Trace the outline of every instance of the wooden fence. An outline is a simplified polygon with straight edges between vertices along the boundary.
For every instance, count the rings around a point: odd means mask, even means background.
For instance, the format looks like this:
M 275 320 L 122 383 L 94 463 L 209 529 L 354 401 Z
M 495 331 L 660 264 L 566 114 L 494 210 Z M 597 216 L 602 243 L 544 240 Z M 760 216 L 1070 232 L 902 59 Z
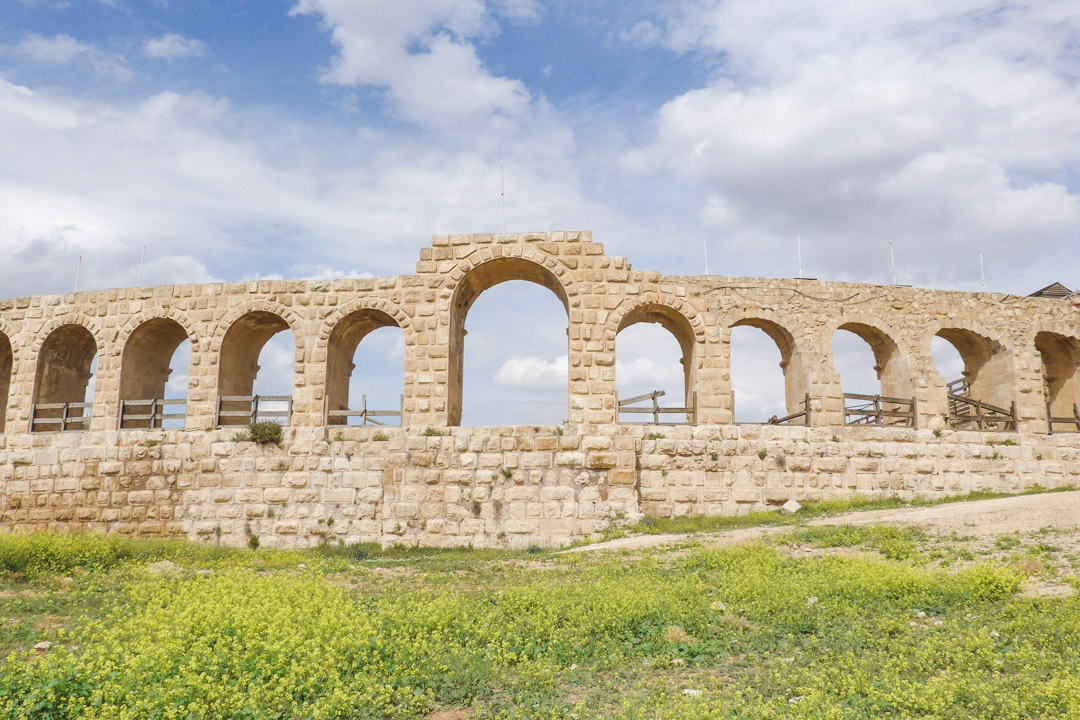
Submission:
M 354 417 L 361 418 L 361 425 L 373 424 L 382 426 L 387 424 L 375 418 L 382 417 L 398 417 L 400 422 L 403 417 L 404 399 L 401 395 L 399 410 L 370 410 L 367 406 L 367 396 L 362 395 L 362 410 L 331 410 L 327 412 L 328 424 L 340 426 L 348 424 L 348 419 Z
M 772 416 L 767 422 L 767 424 L 774 425 L 787 425 L 802 424 L 806 426 L 810 426 L 810 420 L 811 406 L 809 393 L 806 393 L 801 404 L 802 410 L 783 417 Z M 800 419 L 802 423 L 797 423 Z
M 120 429 L 161 429 L 165 420 L 178 420 L 182 422 L 186 419 L 186 399 L 153 399 L 151 400 L 121 400 L 120 407 Z M 168 408 L 180 406 L 181 410 L 177 412 L 169 413 Z
M 57 431 L 61 432 L 89 430 L 92 404 L 85 402 L 76 403 L 41 403 L 32 405 L 30 428 L 32 432 L 51 431 Z M 48 427 L 39 427 L 43 425 Z
M 292 396 L 262 395 L 251 396 L 219 396 L 217 406 L 217 426 L 237 426 L 266 421 L 284 421 L 280 424 L 288 425 L 292 407 Z M 287 403 L 286 410 L 269 410 L 261 408 L 264 403 Z
M 852 393 L 843 393 L 844 409 L 844 425 L 849 426 L 871 426 L 916 427 L 916 398 L 899 398 L 876 395 L 867 395 Z
M 1046 407 L 1048 422 L 1048 431 L 1051 435 L 1056 432 L 1080 432 L 1080 406 L 1073 404 L 1072 409 L 1073 413 L 1071 417 L 1055 417 L 1052 411 L 1051 404 L 1047 403 Z M 1066 425 L 1064 429 L 1055 429 L 1055 425 Z
M 1017 431 L 1017 415 L 1015 401 L 1008 409 L 996 406 L 962 395 L 949 393 L 949 426 L 954 429 L 971 429 L 997 431 Z
M 695 424 L 697 416 L 697 394 L 695 390 L 691 395 L 691 407 L 661 407 L 658 402 L 659 398 L 665 395 L 667 391 L 657 390 L 652 392 L 622 400 L 618 399 L 616 392 L 616 399 L 619 414 L 652 414 L 652 424 Z M 675 415 L 682 414 L 685 419 L 683 423 L 677 422 L 660 423 L 660 415 Z M 641 407 L 633 407 L 634 403 L 651 401 L 651 406 Z

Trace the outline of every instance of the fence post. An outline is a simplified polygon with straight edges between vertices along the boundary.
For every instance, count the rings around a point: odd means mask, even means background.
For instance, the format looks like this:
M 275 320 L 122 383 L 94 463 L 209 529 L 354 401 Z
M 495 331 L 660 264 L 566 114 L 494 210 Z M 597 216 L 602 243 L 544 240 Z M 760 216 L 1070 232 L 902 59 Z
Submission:
M 658 399 L 655 390 L 652 396 L 653 406 L 654 424 L 659 424 L 659 408 Z
M 258 422 L 259 396 L 255 394 L 252 398 L 251 418 L 250 422 L 253 424 Z
M 126 400 L 121 400 L 120 403 L 119 426 L 118 429 L 124 429 L 124 419 L 126 404 Z
M 365 426 L 368 424 L 367 410 L 367 406 L 366 393 L 362 397 L 362 425 Z
M 68 421 L 69 417 L 69 403 L 65 402 L 63 406 L 62 412 L 61 433 L 67 430 Z
M 1011 408 L 1010 406 L 1012 421 L 1012 431 L 1018 431 L 1018 418 L 1016 404 L 1015 400 L 1011 402 Z
M 1075 419 L 1078 432 L 1080 432 L 1080 406 L 1074 403 L 1073 406 L 1074 419 Z
M 811 420 L 810 416 L 811 412 L 811 405 L 810 396 L 808 392 L 804 396 L 804 424 L 809 427 L 811 424 Z

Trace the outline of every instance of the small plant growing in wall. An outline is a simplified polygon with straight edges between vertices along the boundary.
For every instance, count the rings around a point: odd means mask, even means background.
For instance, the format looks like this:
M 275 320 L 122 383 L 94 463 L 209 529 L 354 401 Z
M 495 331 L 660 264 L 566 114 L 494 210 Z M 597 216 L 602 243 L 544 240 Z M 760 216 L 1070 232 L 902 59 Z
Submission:
M 389 436 L 382 432 L 380 432 L 372 437 L 372 440 L 378 442 L 384 442 L 389 440 Z
M 345 437 L 343 433 L 339 432 L 340 433 L 337 433 L 333 439 L 333 441 L 340 442 L 344 442 L 346 438 Z
M 831 438 L 831 441 L 835 443 L 839 443 L 840 441 L 839 437 L 837 435 L 833 435 Z
M 445 435 L 445 433 L 433 427 L 429 427 L 424 430 L 423 435 L 426 437 L 441 437 Z
M 508 479 L 512 478 L 513 474 L 513 470 L 509 468 L 503 467 L 499 471 L 503 478 Z
M 261 445 L 280 445 L 283 438 L 283 430 L 282 425 L 276 422 L 269 421 L 250 423 L 248 430 L 249 439 Z
M 645 439 L 652 440 L 657 440 L 664 439 L 666 436 L 661 433 L 655 432 L 647 435 Z
M 934 437 L 939 438 L 940 438 L 942 434 L 942 430 L 939 428 L 934 428 L 932 432 L 933 432 Z
M 758 451 L 757 455 L 759 459 L 764 460 L 767 456 L 767 451 L 763 449 Z
M 479 517 L 482 509 L 481 503 L 477 500 L 473 500 L 471 505 L 471 509 L 474 517 Z

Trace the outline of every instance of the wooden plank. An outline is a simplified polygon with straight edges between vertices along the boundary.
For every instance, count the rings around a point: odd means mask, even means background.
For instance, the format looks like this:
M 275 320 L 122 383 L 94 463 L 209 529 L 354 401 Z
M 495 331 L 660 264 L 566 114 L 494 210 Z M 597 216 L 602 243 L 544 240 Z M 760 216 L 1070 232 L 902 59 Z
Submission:
M 251 415 L 250 411 L 245 410 L 243 411 L 219 411 L 219 417 L 247 417 Z
M 252 402 L 255 396 L 219 396 L 219 401 L 224 402 Z
M 57 409 L 63 409 L 68 404 L 64 403 L 43 403 L 41 404 L 36 404 L 33 406 L 35 410 L 42 409 L 46 409 L 50 410 Z
M 878 401 L 885 403 L 908 405 L 912 405 L 912 398 L 898 398 L 883 396 L 866 395 L 853 393 L 843 393 L 844 399 L 856 399 L 870 401 Z
M 913 418 L 912 411 L 895 411 L 864 409 L 857 409 L 849 408 L 844 410 L 846 414 L 851 415 L 875 416 L 905 418 Z
M 626 405 L 646 400 L 657 398 L 665 395 L 666 391 L 661 390 L 618 401 L 620 406 Z
M 279 396 L 263 395 L 259 395 L 257 399 L 261 402 L 287 402 L 292 400 L 292 396 Z
M 366 414 L 370 417 L 378 416 L 379 417 L 400 417 L 401 413 L 398 411 L 392 411 L 388 410 L 376 411 L 369 410 Z
M 60 424 L 64 422 L 64 418 L 49 418 L 36 417 L 32 420 L 36 424 Z
M 657 409 L 649 407 L 636 407 L 632 408 L 620 408 L 619 413 L 639 413 L 654 414 L 657 412 L 664 414 L 679 413 L 687 413 L 693 411 L 689 408 L 661 407 Z

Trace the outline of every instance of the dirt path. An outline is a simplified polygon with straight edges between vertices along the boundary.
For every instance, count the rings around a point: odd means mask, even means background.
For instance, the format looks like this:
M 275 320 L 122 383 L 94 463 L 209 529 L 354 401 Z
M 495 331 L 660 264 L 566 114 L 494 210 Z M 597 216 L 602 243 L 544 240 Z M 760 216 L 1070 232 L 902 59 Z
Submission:
M 1050 526 L 1065 530 L 1080 529 L 1080 490 L 986 500 L 951 503 L 928 507 L 856 512 L 812 521 L 808 525 L 872 524 L 877 523 L 914 525 L 931 534 L 949 534 L 953 532 L 982 539 L 1015 532 L 1026 533 Z M 747 528 L 711 534 L 672 534 L 629 537 L 571 549 L 564 552 L 587 552 L 601 550 L 630 550 L 653 547 L 685 541 L 693 537 L 721 546 L 734 545 L 788 530 L 789 526 Z

